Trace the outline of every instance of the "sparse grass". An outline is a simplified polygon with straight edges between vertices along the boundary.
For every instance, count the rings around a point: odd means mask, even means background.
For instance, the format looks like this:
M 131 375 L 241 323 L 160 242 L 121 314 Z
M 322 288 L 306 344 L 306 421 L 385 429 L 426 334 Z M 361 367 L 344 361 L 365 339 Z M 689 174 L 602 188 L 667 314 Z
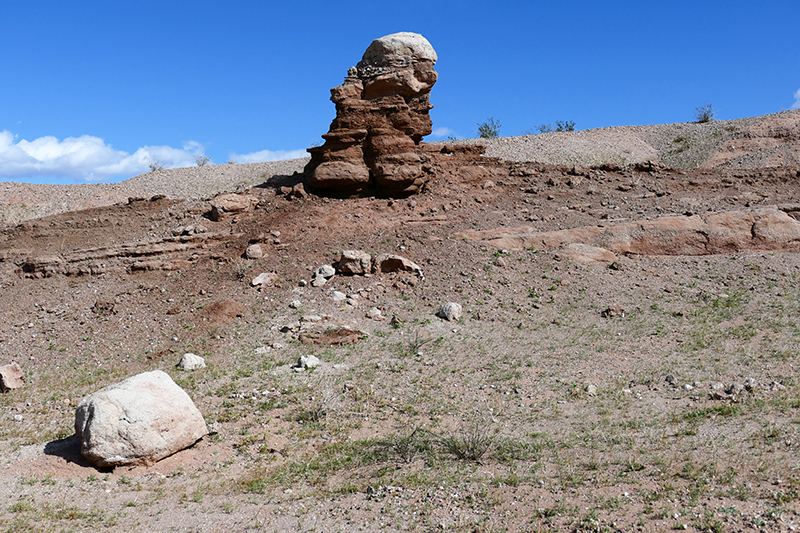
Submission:
M 479 463 L 484 456 L 489 450 L 493 443 L 497 435 L 497 429 L 493 428 L 487 420 L 476 420 L 455 431 L 439 437 L 437 442 L 444 452 L 460 460 L 473 461 Z

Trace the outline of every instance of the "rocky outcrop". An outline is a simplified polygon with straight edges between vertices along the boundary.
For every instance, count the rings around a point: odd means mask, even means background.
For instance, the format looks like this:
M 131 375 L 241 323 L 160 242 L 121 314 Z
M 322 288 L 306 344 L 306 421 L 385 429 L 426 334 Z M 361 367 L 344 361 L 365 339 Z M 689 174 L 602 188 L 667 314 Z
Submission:
M 304 171 L 308 186 L 321 191 L 354 193 L 372 188 L 390 195 L 408 194 L 420 191 L 428 177 L 428 157 L 419 142 L 432 131 L 430 92 L 438 76 L 434 69 L 437 53 L 426 39 L 418 34 L 404 32 L 386 36 L 376 40 L 369 46 L 357 66 L 350 68 L 343 84 L 331 90 L 331 100 L 335 103 L 337 114 L 324 138 L 325 145 L 308 149 L 312 157 Z
M 154 463 L 194 444 L 208 433 L 203 417 L 186 392 L 173 382 L 167 374 L 161 371 L 153 371 L 140 374 L 100 390 L 81 401 L 77 408 L 75 418 L 75 431 L 81 445 L 81 453 L 91 462 L 100 467 Z
M 644 221 L 624 223 L 606 227 L 590 226 L 547 232 L 537 232 L 527 227 L 512 229 L 464 232 L 462 236 L 472 240 L 484 240 L 499 248 L 512 249 L 565 247 L 572 243 L 580 243 L 603 248 L 617 254 L 636 255 L 710 255 L 752 250 L 800 251 L 800 223 L 786 213 L 794 208 L 789 206 L 782 209 L 768 208 L 738 211 L 700 216 L 676 216 Z

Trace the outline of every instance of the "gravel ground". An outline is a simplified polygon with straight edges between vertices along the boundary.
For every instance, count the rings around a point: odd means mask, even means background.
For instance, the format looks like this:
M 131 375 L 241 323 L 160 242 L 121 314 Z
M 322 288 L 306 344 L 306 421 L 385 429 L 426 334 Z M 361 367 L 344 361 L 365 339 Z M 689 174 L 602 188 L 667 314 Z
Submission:
M 149 197 L 163 195 L 169 198 L 196 199 L 211 196 L 222 191 L 232 191 L 260 184 L 273 175 L 291 175 L 294 171 L 301 171 L 309 158 L 303 158 L 284 161 L 214 165 L 169 169 L 142 174 L 116 184 L 85 184 L 63 185 L 30 184 L 10 182 L 0 183 L 0 224 L 15 224 L 25 220 L 47 216 L 64 212 L 116 204 L 132 197 Z
M 572 132 L 554 132 L 514 137 L 502 137 L 494 139 L 471 139 L 447 142 L 464 143 L 481 143 L 486 145 L 486 155 L 513 161 L 532 161 L 557 165 L 597 166 L 609 163 L 623 165 L 649 161 L 659 161 L 669 167 L 687 169 L 700 167 L 726 140 L 734 138 L 737 133 L 753 125 L 764 117 L 755 117 L 705 123 L 683 123 L 642 126 L 618 126 Z

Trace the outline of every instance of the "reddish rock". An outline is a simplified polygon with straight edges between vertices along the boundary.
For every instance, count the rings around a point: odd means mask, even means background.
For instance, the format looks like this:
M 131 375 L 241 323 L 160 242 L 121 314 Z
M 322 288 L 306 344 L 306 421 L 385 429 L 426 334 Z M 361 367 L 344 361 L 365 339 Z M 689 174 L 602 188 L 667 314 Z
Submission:
M 324 137 L 325 145 L 308 149 L 312 157 L 304 172 L 309 186 L 320 191 L 356 193 L 372 187 L 388 194 L 405 194 L 418 192 L 428 178 L 428 156 L 420 145 L 421 139 L 432 132 L 429 96 L 438 75 L 434 69 L 438 54 L 422 35 L 404 32 L 386 36 L 376 40 L 369 46 L 358 65 L 350 68 L 343 84 L 331 90 L 331 100 L 335 103 L 337 115 Z
M 468 230 L 459 235 L 469 239 L 487 241 L 498 249 L 551 248 L 577 243 L 603 248 L 616 254 L 653 255 L 711 255 L 755 250 L 786 251 L 800 251 L 800 223 L 785 212 L 774 208 L 764 208 L 707 215 L 665 217 L 653 220 L 624 223 L 606 227 L 590 226 L 547 232 L 537 232 L 528 227 L 481 231 Z
M 216 222 L 227 216 L 252 210 L 258 202 L 258 198 L 250 195 L 234 194 L 225 194 L 214 198 L 211 202 L 211 209 L 210 218 Z

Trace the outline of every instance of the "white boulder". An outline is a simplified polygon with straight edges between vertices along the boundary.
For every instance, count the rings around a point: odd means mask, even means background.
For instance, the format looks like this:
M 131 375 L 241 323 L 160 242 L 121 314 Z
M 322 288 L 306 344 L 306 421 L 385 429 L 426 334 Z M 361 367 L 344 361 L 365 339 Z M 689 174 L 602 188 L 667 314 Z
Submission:
M 91 462 L 100 467 L 142 464 L 149 465 L 191 446 L 208 433 L 203 417 L 186 392 L 173 382 L 164 371 L 152 371 L 140 374 L 100 390 L 82 400 L 76 409 L 75 430 L 81 445 L 81 453 Z

